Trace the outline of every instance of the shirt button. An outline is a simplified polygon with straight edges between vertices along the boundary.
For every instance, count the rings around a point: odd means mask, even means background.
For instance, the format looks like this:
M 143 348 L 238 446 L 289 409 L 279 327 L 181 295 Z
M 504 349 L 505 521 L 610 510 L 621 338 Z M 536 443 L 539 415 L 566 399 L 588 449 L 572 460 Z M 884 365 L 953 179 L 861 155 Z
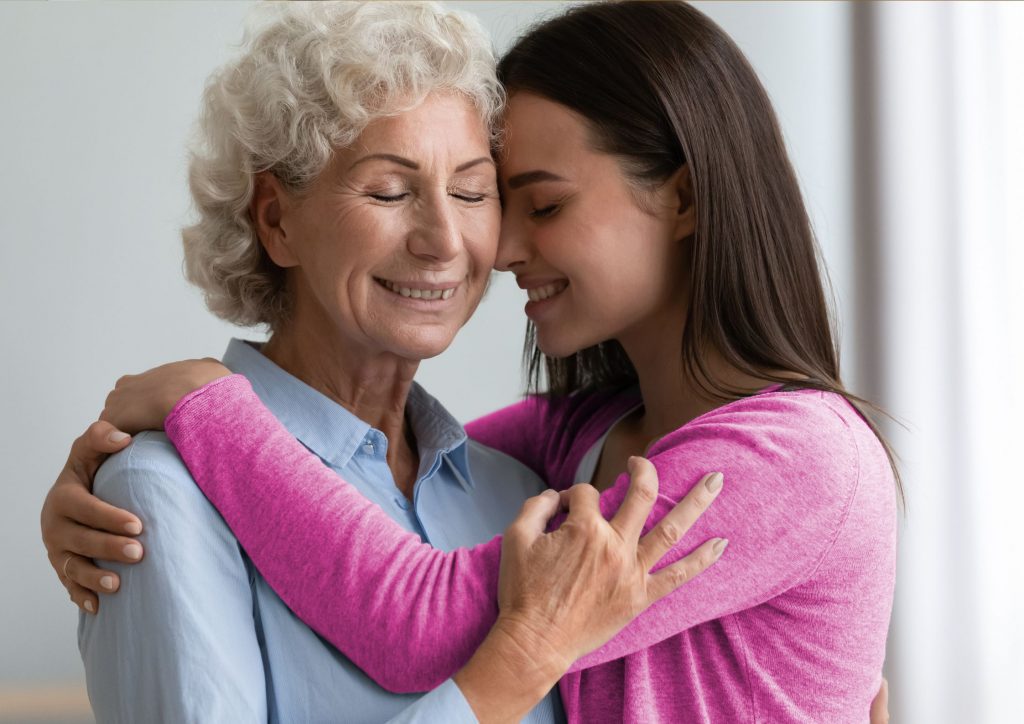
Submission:
M 395 503 L 403 510 L 408 510 L 410 507 L 410 502 L 405 498 L 401 496 L 398 496 L 394 498 Z
M 373 455 L 375 452 L 375 447 L 372 442 L 366 441 L 368 442 L 364 442 L 363 447 L 364 452 L 369 455 Z

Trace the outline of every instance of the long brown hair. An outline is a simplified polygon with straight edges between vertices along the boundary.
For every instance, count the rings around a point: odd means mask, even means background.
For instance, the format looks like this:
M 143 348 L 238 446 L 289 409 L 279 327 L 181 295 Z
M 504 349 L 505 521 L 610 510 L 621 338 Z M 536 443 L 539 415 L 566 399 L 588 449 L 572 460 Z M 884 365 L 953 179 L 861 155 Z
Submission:
M 692 184 L 697 223 L 692 240 L 690 297 L 681 350 L 682 372 L 716 400 L 731 401 L 747 394 L 717 379 L 700 351 L 710 345 L 733 367 L 752 376 L 840 394 L 858 410 L 884 445 L 903 497 L 894 453 L 865 409 L 873 404 L 847 391 L 841 380 L 835 323 L 822 280 L 824 265 L 771 102 L 752 67 L 729 36 L 705 15 L 684 2 L 627 2 L 583 4 L 531 28 L 499 62 L 498 73 L 509 94 L 526 90 L 572 109 L 588 121 L 597 150 L 617 156 L 625 173 L 640 189 L 662 183 L 687 163 Z M 611 339 L 562 359 L 547 357 L 537 348 L 531 323 L 524 352 L 531 389 L 538 392 L 545 374 L 547 394 L 561 396 L 584 390 L 628 387 L 637 383 L 637 374 L 620 343 Z

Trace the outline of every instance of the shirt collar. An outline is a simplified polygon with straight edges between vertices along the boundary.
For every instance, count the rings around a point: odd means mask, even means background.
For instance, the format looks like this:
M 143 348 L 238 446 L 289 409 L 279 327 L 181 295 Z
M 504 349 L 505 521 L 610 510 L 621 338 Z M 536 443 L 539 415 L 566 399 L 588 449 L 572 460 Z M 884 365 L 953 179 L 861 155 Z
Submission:
M 425 391 L 419 384 L 414 382 L 411 386 L 407 401 L 407 413 L 417 444 L 421 464 L 420 477 L 424 477 L 427 471 L 443 463 L 443 458 L 447 458 L 456 469 L 460 482 L 469 487 L 474 487 L 468 461 L 468 438 L 463 427 L 438 400 Z
M 245 376 L 262 402 L 298 440 L 318 456 L 338 469 L 346 466 L 361 445 L 369 439 L 384 436 L 346 409 L 281 368 L 260 352 L 260 344 L 232 338 L 222 360 L 231 371 Z M 420 476 L 443 463 L 446 456 L 464 479 L 464 484 L 473 485 L 469 468 L 466 433 L 462 427 L 441 404 L 414 381 L 407 402 L 407 413 L 418 447 L 421 463 Z

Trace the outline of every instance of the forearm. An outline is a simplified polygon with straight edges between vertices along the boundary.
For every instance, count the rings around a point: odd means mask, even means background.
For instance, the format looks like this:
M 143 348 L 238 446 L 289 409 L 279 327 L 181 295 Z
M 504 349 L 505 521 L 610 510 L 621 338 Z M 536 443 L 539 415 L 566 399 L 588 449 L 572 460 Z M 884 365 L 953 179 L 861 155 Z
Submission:
M 167 420 L 167 429 L 200 486 L 225 519 L 264 577 L 297 615 L 339 649 L 383 687 L 400 693 L 433 689 L 463 666 L 484 638 L 497 616 L 496 592 L 501 539 L 470 549 L 447 553 L 434 549 L 403 529 L 306 450 L 259 402 L 244 379 L 232 376 L 187 397 Z

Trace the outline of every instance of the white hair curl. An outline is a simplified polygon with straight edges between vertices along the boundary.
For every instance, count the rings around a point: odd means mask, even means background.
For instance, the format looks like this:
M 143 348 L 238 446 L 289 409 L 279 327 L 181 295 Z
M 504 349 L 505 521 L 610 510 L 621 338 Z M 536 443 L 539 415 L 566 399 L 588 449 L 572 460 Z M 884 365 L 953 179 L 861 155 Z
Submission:
M 270 170 L 290 191 L 301 192 L 321 174 L 336 149 L 349 146 L 372 120 L 416 107 L 434 90 L 459 91 L 472 101 L 492 130 L 505 97 L 495 75 L 495 58 L 489 38 L 474 18 L 446 9 L 435 3 L 331 3 L 275 3 L 261 8 L 258 14 L 271 16 L 246 32 L 242 55 L 212 74 L 205 89 L 196 142 L 190 154 L 189 185 L 199 220 L 183 230 L 186 278 L 203 290 L 208 309 L 221 318 L 242 326 L 266 325 L 272 329 L 287 318 L 289 307 L 284 271 L 271 261 L 257 238 L 249 214 L 255 174 Z

